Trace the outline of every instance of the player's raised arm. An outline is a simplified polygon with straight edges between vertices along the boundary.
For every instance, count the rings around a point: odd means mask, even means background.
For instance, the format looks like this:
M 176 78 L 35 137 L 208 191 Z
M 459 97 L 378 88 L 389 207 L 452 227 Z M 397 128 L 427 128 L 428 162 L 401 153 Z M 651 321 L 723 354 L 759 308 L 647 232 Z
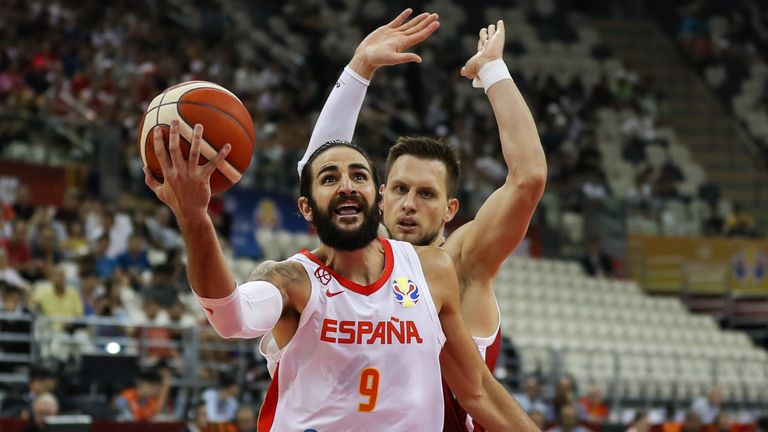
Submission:
M 538 430 L 528 416 L 493 376 L 485 365 L 461 317 L 459 310 L 459 286 L 454 265 L 447 253 L 436 247 L 417 248 L 426 279 L 438 310 L 440 321 L 446 340 L 440 358 L 442 373 L 452 391 L 463 408 L 489 431 L 510 431 L 525 432 Z
M 318 118 L 305 154 L 298 164 L 299 176 L 303 166 L 314 151 L 326 142 L 334 140 L 352 141 L 355 126 L 369 84 L 375 71 L 380 67 L 410 62 L 421 62 L 421 58 L 416 54 L 403 52 L 429 37 L 439 26 L 437 14 L 423 13 L 406 22 L 413 10 L 408 8 L 388 24 L 378 28 L 366 37 L 358 46 L 353 57 L 335 84 Z
M 505 33 L 502 20 L 481 30 L 478 45 L 478 51 L 461 70 L 461 74 L 470 79 L 476 79 L 485 89 L 493 109 L 498 126 L 503 155 L 508 169 L 508 174 L 503 185 L 492 194 L 481 207 L 472 223 L 466 225 L 454 234 L 461 243 L 461 260 L 459 268 L 476 272 L 479 276 L 495 274 L 502 262 L 518 245 L 526 233 L 531 218 L 544 190 L 547 174 L 546 160 L 533 117 L 520 92 L 512 79 L 502 59 Z
M 161 201 L 171 209 L 175 216 L 184 240 L 187 257 L 188 280 L 212 325 L 221 337 L 258 337 L 273 328 L 282 314 L 284 304 L 284 293 L 274 283 L 262 281 L 237 286 L 235 279 L 226 262 L 218 240 L 214 226 L 207 212 L 211 195 L 210 178 L 215 169 L 224 161 L 231 147 L 228 143 L 205 165 L 198 164 L 204 127 L 196 124 L 190 149 L 189 158 L 185 160 L 181 150 L 178 120 L 172 120 L 170 127 L 169 144 L 170 156 L 165 147 L 161 128 L 154 128 L 154 151 L 162 170 L 164 180 L 161 184 L 145 166 L 145 181 Z M 282 281 L 275 280 L 280 286 Z

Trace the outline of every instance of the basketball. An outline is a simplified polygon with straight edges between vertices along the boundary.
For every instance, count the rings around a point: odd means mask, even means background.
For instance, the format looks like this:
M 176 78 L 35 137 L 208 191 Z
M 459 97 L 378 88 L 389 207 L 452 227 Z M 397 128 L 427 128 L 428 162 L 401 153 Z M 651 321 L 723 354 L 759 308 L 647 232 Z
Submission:
M 161 167 L 154 153 L 154 128 L 158 127 L 162 128 L 165 145 L 168 150 L 170 124 L 173 119 L 179 119 L 180 147 L 185 158 L 188 158 L 195 124 L 202 124 L 204 129 L 199 164 L 203 165 L 216 155 L 220 148 L 228 143 L 232 146 L 224 166 L 217 169 L 211 176 L 211 190 L 214 195 L 225 191 L 238 182 L 249 165 L 252 157 L 255 144 L 255 132 L 251 117 L 243 103 L 231 92 L 222 86 L 206 81 L 188 81 L 166 89 L 152 100 L 143 116 L 139 129 L 138 146 L 144 165 L 148 166 L 155 178 L 162 182 L 163 178 Z

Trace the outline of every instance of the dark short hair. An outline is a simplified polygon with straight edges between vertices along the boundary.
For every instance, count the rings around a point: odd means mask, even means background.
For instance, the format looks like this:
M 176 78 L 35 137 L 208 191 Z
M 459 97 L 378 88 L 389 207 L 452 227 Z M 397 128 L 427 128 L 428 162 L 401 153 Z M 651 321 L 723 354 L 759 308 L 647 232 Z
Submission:
M 138 382 L 144 382 L 150 384 L 161 384 L 162 380 L 162 377 L 158 370 L 154 369 L 149 369 L 142 371 L 138 374 L 137 379 Z
M 51 369 L 44 367 L 40 366 L 36 366 L 31 369 L 29 376 L 29 380 L 32 381 L 51 379 L 55 379 L 56 377 L 55 373 Z
M 350 142 L 341 140 L 333 140 L 325 143 L 313 152 L 302 168 L 300 176 L 300 196 L 311 198 L 312 186 L 312 175 L 311 166 L 314 160 L 322 153 L 336 147 L 347 147 L 355 150 L 363 156 L 370 167 L 372 178 L 378 194 L 378 187 L 381 183 L 375 166 L 366 152 L 360 147 Z
M 457 193 L 458 185 L 460 174 L 460 163 L 459 158 L 456 152 L 452 147 L 442 140 L 423 136 L 419 137 L 400 137 L 390 149 L 386 161 L 386 174 L 388 178 L 395 161 L 400 157 L 406 155 L 410 155 L 418 158 L 430 160 L 436 160 L 443 163 L 446 169 L 446 191 L 449 198 L 454 198 Z

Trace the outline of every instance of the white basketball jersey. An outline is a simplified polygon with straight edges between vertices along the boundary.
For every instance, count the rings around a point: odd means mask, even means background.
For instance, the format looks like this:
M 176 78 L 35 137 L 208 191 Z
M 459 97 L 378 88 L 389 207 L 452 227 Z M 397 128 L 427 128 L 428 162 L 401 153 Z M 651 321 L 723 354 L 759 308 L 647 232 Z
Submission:
M 327 432 L 360 431 L 443 431 L 443 401 L 439 355 L 445 340 L 436 309 L 415 250 L 409 243 L 379 239 L 385 251 L 385 268 L 379 279 L 370 285 L 362 286 L 339 276 L 306 250 L 288 259 L 301 263 L 311 280 L 311 294 L 300 319 L 298 329 L 289 343 L 278 351 L 269 353 L 274 365 L 273 378 L 259 416 L 259 431 L 306 431 Z M 265 336 L 261 344 L 262 353 L 272 340 Z

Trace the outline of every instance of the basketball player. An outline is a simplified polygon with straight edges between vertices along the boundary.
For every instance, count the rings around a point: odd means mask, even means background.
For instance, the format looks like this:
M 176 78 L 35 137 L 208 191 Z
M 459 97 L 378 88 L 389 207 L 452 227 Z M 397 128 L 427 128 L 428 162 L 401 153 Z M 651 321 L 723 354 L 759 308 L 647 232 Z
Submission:
M 440 245 L 453 260 L 459 279 L 461 298 L 461 313 L 475 342 L 491 371 L 495 366 L 500 344 L 500 317 L 492 283 L 504 259 L 513 252 L 524 236 L 536 206 L 542 195 L 546 179 L 546 161 L 533 118 L 502 59 L 505 34 L 503 20 L 480 31 L 477 52 L 461 70 L 461 75 L 474 80 L 474 86 L 483 86 L 496 116 L 503 153 L 509 172 L 504 184 L 487 199 L 472 222 L 465 224 L 448 238 L 444 237 L 445 224 L 453 219 L 459 206 L 456 194 L 459 172 L 459 162 L 455 152 L 446 144 L 427 138 L 402 138 L 389 150 L 386 184 L 382 185 L 384 224 L 391 238 L 419 245 Z M 402 14 L 393 23 L 378 29 L 362 41 L 331 94 L 319 117 L 307 151 L 308 156 L 318 144 L 333 139 L 351 140 L 357 116 L 361 107 L 369 81 L 379 67 L 397 63 L 391 60 L 407 54 L 399 53 L 403 37 L 389 29 L 402 18 Z M 481 430 L 448 395 L 446 401 L 446 431 Z
M 211 194 L 210 177 L 231 149 L 226 144 L 210 162 L 198 166 L 203 129 L 196 124 L 187 161 L 181 152 L 178 120 L 171 121 L 168 156 L 160 128 L 155 128 L 154 151 L 162 169 L 164 183 L 158 182 L 145 167 L 145 182 L 175 214 L 186 245 L 189 281 L 213 326 L 222 337 L 256 338 L 270 331 L 282 353 L 259 418 L 259 431 L 349 431 L 372 430 L 405 431 L 441 431 L 443 426 L 441 372 L 465 408 L 491 429 L 502 431 L 537 431 L 527 416 L 484 366 L 459 314 L 458 281 L 449 256 L 437 247 L 414 248 L 410 243 L 376 238 L 380 221 L 378 177 L 369 159 L 360 149 L 346 142 L 329 142 L 311 154 L 302 170 L 298 207 L 304 218 L 315 225 L 323 245 L 313 252 L 305 251 L 284 261 L 263 263 L 251 274 L 251 281 L 238 287 L 227 265 L 207 209 Z

